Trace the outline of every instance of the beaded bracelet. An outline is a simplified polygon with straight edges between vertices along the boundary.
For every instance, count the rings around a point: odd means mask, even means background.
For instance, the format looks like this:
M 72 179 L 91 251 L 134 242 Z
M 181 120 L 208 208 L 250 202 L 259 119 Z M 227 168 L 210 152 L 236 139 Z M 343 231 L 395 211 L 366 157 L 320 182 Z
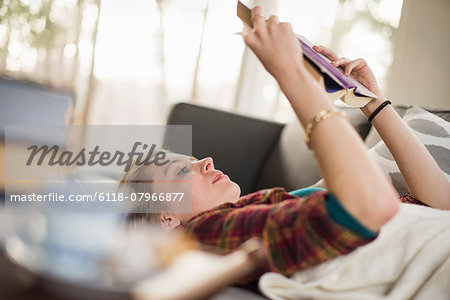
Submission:
M 338 115 L 345 116 L 339 111 L 325 110 L 321 110 L 314 118 L 314 119 L 305 126 L 305 135 L 304 139 L 308 147 L 309 148 L 310 148 L 309 143 L 311 139 L 312 130 L 316 125 L 318 123 L 321 121 L 332 117 Z
M 391 101 L 387 100 L 385 101 L 376 108 L 369 117 L 368 120 L 369 123 L 371 123 L 371 122 L 376 115 L 385 107 L 386 107 L 386 106 L 391 104 Z

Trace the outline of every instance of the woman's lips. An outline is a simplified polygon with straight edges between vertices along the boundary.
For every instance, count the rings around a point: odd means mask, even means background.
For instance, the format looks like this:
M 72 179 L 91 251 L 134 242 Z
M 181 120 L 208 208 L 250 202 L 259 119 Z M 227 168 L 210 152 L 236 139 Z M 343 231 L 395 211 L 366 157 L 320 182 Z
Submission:
M 228 176 L 224 174 L 220 171 L 216 171 L 214 174 L 213 178 L 213 182 L 212 182 L 213 184 L 222 179 L 226 178 Z

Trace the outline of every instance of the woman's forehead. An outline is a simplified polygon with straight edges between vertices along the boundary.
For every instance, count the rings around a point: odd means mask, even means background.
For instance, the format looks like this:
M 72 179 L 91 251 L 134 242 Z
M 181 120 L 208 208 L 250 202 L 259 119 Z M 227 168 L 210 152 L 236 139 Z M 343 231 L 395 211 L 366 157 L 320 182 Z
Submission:
M 167 153 L 166 156 L 167 159 L 172 160 L 180 160 L 193 161 L 197 161 L 198 159 L 193 156 L 191 156 L 175 153 Z

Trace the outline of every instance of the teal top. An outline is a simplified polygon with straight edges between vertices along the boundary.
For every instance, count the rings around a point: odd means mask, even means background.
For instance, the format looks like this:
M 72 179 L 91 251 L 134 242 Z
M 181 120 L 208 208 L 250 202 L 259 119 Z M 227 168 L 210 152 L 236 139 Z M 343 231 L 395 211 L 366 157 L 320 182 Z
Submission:
M 335 196 L 330 193 L 327 193 L 326 205 L 330 218 L 336 222 L 342 225 L 365 238 L 374 238 L 377 234 L 377 232 L 368 229 L 357 220 L 343 207 Z M 326 191 L 324 188 L 310 187 L 296 190 L 290 192 L 290 194 L 300 197 L 305 197 L 317 191 Z

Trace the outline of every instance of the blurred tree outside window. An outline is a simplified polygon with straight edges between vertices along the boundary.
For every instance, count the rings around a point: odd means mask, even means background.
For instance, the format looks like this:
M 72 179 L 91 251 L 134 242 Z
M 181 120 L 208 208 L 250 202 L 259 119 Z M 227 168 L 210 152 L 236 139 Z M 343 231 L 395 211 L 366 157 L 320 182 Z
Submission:
M 95 50 L 95 36 L 100 4 L 99 0 L 1 0 L 0 5 L 0 73 L 16 78 L 29 80 L 51 86 L 73 90 L 77 96 L 77 108 L 76 115 L 82 118 L 83 114 L 83 102 L 89 92 L 93 87 L 89 85 L 89 78 L 92 73 L 93 54 Z
M 180 101 L 185 101 L 235 111 L 242 99 L 236 98 L 240 82 L 246 82 L 246 88 L 261 89 L 263 97 L 255 100 L 245 107 L 249 114 L 256 112 L 258 116 L 286 122 L 290 110 L 289 105 L 280 92 L 274 80 L 246 81 L 240 76 L 242 59 L 245 47 L 241 37 L 233 34 L 242 29 L 242 24 L 235 15 L 236 1 L 210 0 L 132 0 L 126 1 L 95 0 L 0 0 L 0 72 L 16 77 L 29 79 L 58 87 L 72 88 L 77 94 L 76 124 L 164 124 L 170 105 Z M 316 43 L 333 47 L 338 54 L 351 58 L 365 57 L 383 85 L 392 60 L 392 42 L 400 15 L 402 0 L 325 0 L 307 1 L 285 0 L 266 0 L 267 4 L 273 4 L 277 9 L 281 19 L 292 23 L 295 31 Z M 258 72 L 265 72 L 261 67 Z

